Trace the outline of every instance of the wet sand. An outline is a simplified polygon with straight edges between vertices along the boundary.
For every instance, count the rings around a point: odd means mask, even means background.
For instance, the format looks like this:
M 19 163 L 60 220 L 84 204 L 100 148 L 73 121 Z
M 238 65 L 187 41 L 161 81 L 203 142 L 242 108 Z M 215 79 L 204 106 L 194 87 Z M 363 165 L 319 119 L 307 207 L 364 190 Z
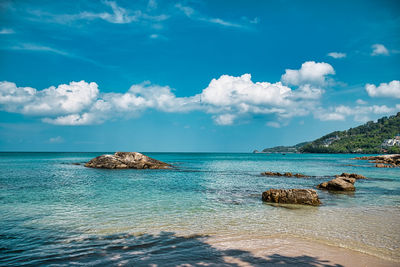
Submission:
M 246 238 L 242 236 L 240 237 L 212 237 L 208 238 L 207 243 L 220 250 L 228 251 L 233 251 L 237 250 L 239 255 L 225 255 L 224 260 L 228 263 L 235 264 L 239 266 L 311 266 L 345 266 L 364 267 L 368 266 L 375 267 L 389 267 L 400 266 L 400 262 L 396 262 L 345 248 L 338 247 L 292 237 L 262 237 L 256 238 L 252 237 Z

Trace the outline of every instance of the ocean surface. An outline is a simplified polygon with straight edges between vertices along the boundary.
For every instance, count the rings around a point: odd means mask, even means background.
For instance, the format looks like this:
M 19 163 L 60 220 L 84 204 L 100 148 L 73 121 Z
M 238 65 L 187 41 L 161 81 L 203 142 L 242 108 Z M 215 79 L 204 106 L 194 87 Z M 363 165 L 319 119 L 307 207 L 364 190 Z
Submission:
M 208 263 L 224 264 L 224 255 L 242 255 L 240 251 L 223 251 L 217 249 L 206 240 L 211 237 L 227 240 L 243 240 L 247 242 L 253 238 L 293 237 L 351 249 L 398 262 L 400 257 L 400 168 L 389 169 L 373 167 L 369 162 L 350 159 L 358 155 L 309 154 L 171 153 L 144 153 L 149 156 L 175 165 L 173 170 L 115 170 L 92 169 L 72 163 L 83 163 L 104 153 L 0 153 L 0 265 L 131 265 L 144 265 L 157 264 L 161 266 Z M 357 180 L 355 193 L 333 193 L 317 190 L 323 204 L 318 207 L 266 204 L 261 201 L 262 192 L 271 188 L 311 188 L 343 172 L 356 173 L 368 176 L 368 180 Z M 264 177 L 259 174 L 264 171 L 289 172 L 317 176 L 313 178 L 286 178 Z

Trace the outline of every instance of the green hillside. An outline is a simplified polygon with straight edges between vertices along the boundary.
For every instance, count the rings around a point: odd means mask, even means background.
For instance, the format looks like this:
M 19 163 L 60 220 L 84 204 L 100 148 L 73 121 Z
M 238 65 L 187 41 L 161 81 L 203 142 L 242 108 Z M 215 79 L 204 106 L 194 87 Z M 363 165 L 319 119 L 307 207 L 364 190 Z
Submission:
M 270 148 L 266 148 L 262 150 L 262 152 L 267 153 L 294 153 L 298 152 L 300 148 L 309 143 L 310 142 L 302 142 L 304 143 L 300 143 L 293 146 L 278 146 Z
M 382 118 L 377 120 L 377 122 L 370 121 L 363 125 L 343 131 L 336 131 L 322 137 L 299 148 L 299 152 L 310 153 L 387 153 L 400 153 L 400 146 L 394 146 L 380 147 L 385 139 L 391 139 L 400 133 L 400 112 L 396 115 Z

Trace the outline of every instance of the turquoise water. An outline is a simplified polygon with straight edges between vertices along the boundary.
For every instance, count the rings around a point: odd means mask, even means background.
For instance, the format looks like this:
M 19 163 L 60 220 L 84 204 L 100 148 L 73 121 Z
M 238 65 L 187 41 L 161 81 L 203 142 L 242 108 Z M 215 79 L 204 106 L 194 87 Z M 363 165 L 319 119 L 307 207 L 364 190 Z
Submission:
M 150 153 L 145 155 L 173 164 L 175 168 L 171 170 L 113 170 L 93 169 L 71 164 L 84 162 L 104 153 L 0 153 L 0 265 L 43 264 L 67 265 L 72 264 L 138 264 L 163 263 L 167 265 L 201 262 L 223 263 L 222 253 L 206 242 L 207 237 L 235 238 L 235 240 L 277 236 L 291 236 L 352 249 L 395 261 L 400 261 L 400 168 L 386 169 L 375 168 L 367 162 L 350 159 L 358 155 L 304 154 L 286 154 Z M 261 193 L 270 188 L 310 188 L 343 172 L 354 172 L 366 176 L 370 179 L 356 181 L 356 193 L 334 194 L 323 191 L 318 192 L 323 203 L 321 207 L 277 206 L 261 203 Z M 259 174 L 264 171 L 271 171 L 301 173 L 318 177 L 305 179 L 264 177 Z

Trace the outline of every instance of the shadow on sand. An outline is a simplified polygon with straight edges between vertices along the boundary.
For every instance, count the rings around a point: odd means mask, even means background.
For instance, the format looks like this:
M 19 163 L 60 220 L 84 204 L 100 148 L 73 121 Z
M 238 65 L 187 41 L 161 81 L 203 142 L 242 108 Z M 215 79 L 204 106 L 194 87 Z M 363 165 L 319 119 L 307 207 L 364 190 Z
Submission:
M 232 249 L 224 250 L 218 249 L 206 243 L 206 237 L 200 236 L 181 237 L 169 232 L 163 232 L 158 235 L 145 234 L 140 236 L 124 235 L 101 236 L 82 238 L 77 238 L 73 240 L 60 240 L 47 243 L 33 250 L 16 253 L 12 251 L 3 251 L 5 258 L 1 257 L 0 263 L 8 265 L 78 265 L 125 266 L 323 266 L 327 267 L 336 266 L 343 266 L 318 258 L 305 255 L 301 256 L 291 257 L 275 254 L 258 257 L 247 251 Z

